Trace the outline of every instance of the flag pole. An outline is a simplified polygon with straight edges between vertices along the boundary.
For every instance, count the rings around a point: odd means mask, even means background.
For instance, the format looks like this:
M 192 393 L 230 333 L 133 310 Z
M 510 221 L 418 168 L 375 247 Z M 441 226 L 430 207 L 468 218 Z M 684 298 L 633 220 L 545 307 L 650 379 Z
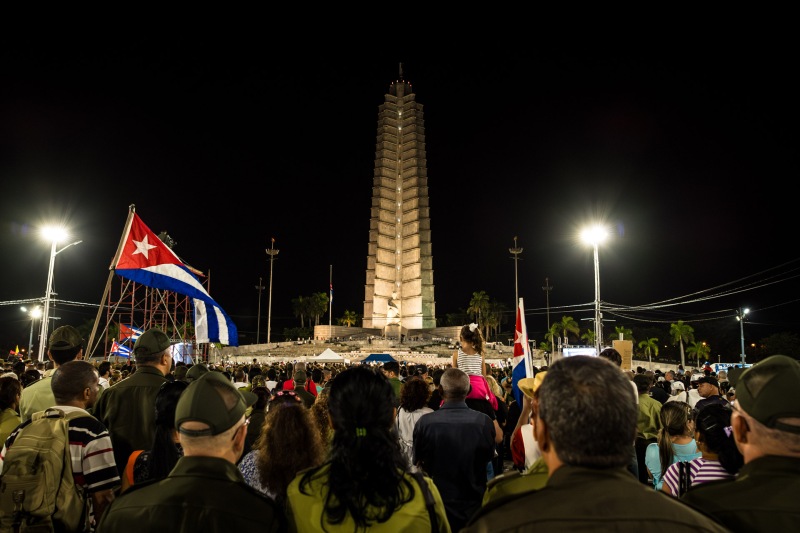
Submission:
M 330 287 L 329 310 L 329 341 L 333 340 L 332 339 L 332 299 L 333 295 L 332 286 L 332 265 L 330 265 Z
M 116 252 L 109 269 L 109 274 L 100 303 L 94 324 L 87 345 L 86 352 L 90 358 L 93 352 L 92 345 L 97 331 L 100 318 L 104 307 L 104 303 L 107 299 L 110 289 L 114 273 L 114 270 L 122 252 L 126 238 L 130 230 L 135 210 L 135 204 L 129 205 L 129 212 L 121 238 Z M 107 361 L 107 356 L 103 358 Z

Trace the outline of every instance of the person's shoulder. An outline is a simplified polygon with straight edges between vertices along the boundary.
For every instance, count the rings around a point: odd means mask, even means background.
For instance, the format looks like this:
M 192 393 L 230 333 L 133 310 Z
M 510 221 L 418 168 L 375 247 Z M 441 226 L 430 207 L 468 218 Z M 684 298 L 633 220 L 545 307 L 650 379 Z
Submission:
M 70 419 L 68 425 L 70 429 L 80 430 L 89 436 L 96 437 L 100 434 L 108 431 L 105 425 L 94 416 L 88 412 L 84 412 L 83 414 L 76 413 L 73 418 Z
M 710 505 L 719 506 L 723 506 L 735 483 L 735 479 L 723 479 L 701 483 L 703 484 L 693 485 L 688 492 L 681 497 L 682 501 L 702 511 Z
M 484 500 L 484 503 L 479 510 L 475 512 L 467 523 L 468 527 L 480 522 L 492 525 L 491 530 L 500 530 L 507 520 L 518 525 L 521 515 L 529 515 L 531 509 L 538 505 L 537 501 L 546 490 L 544 487 L 540 489 L 524 490 L 523 492 L 498 495 L 488 501 Z M 512 475 L 505 481 L 499 481 L 500 486 L 511 484 L 516 485 L 518 489 L 525 476 Z
M 51 384 L 51 378 L 47 376 L 33 382 L 23 388 L 22 391 L 21 398 L 29 397 L 41 391 L 51 391 L 50 382 Z

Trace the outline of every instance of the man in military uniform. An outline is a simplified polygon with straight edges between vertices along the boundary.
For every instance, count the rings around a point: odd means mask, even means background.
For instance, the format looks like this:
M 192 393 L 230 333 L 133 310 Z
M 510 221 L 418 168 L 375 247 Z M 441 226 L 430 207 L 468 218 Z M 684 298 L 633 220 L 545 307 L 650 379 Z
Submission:
M 98 399 L 93 411 L 94 416 L 108 428 L 114 448 L 115 463 L 120 471 L 124 469 L 132 452 L 141 449 L 146 450 L 151 448 L 155 432 L 155 399 L 162 384 L 167 382 L 166 374 L 170 371 L 172 364 L 172 356 L 170 352 L 170 338 L 158 328 L 153 328 L 144 332 L 136 341 L 133 349 L 136 365 L 136 371 L 128 377 L 103 392 Z
M 161 480 L 134 486 L 117 499 L 107 510 L 97 528 L 97 532 L 186 531 L 260 531 L 270 533 L 286 531 L 286 514 L 274 501 L 247 485 L 236 464 L 244 449 L 248 423 L 245 412 L 258 398 L 252 392 L 237 390 L 221 372 L 208 372 L 190 384 L 181 395 L 176 408 L 175 423 L 184 453 L 168 476 Z
M 727 377 L 736 388 L 736 402 L 732 405 L 731 430 L 736 443 L 744 458 L 744 465 L 734 480 L 707 483 L 694 487 L 683 496 L 683 500 L 701 509 L 734 531 L 786 531 L 797 530 L 800 523 L 800 508 L 797 502 L 797 495 L 800 490 L 800 362 L 787 356 L 774 354 L 737 375 L 732 370 Z
M 66 362 L 81 359 L 83 355 L 83 340 L 76 328 L 68 325 L 59 327 L 52 332 L 49 338 L 47 353 L 48 357 L 53 363 L 53 368 L 45 372 L 42 378 L 23 388 L 19 406 L 20 416 L 23 422 L 29 420 L 33 413 L 52 407 L 56 402 L 51 386 L 51 379 L 57 368 Z
M 548 370 L 546 377 L 537 390 L 538 402 L 533 408 L 534 433 L 548 470 L 548 479 L 545 488 L 507 499 L 488 513 L 478 513 L 462 531 L 466 532 L 580 530 L 609 530 L 637 533 L 651 529 L 653 524 L 669 524 L 670 532 L 720 532 L 729 531 L 707 516 L 676 499 L 670 499 L 642 484 L 626 470 L 630 457 L 631 444 L 636 433 L 637 410 L 627 377 L 613 364 L 602 358 L 590 356 L 573 356 L 556 361 Z M 608 402 L 608 390 L 626 396 L 626 401 Z

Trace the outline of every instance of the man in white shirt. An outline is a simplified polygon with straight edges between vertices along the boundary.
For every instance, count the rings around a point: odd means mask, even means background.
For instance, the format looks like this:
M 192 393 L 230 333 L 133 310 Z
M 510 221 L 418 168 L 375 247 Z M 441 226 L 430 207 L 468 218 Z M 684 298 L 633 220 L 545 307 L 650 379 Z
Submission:
M 107 361 L 102 361 L 98 367 L 99 379 L 99 383 L 102 389 L 107 389 L 109 385 L 109 380 L 111 373 L 111 362 Z

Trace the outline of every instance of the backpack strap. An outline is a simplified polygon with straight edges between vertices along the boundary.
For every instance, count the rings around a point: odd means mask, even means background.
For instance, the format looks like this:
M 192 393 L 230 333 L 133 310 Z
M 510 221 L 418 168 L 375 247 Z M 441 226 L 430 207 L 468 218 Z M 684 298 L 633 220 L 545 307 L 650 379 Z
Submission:
M 134 467 L 137 459 L 144 450 L 136 450 L 131 453 L 125 468 L 124 474 L 128 481 L 129 485 L 134 485 Z
M 431 528 L 432 532 L 436 532 L 438 529 L 438 523 L 435 511 L 435 499 L 426 482 L 422 473 L 418 471 L 411 473 L 415 478 L 424 496 L 431 524 Z

